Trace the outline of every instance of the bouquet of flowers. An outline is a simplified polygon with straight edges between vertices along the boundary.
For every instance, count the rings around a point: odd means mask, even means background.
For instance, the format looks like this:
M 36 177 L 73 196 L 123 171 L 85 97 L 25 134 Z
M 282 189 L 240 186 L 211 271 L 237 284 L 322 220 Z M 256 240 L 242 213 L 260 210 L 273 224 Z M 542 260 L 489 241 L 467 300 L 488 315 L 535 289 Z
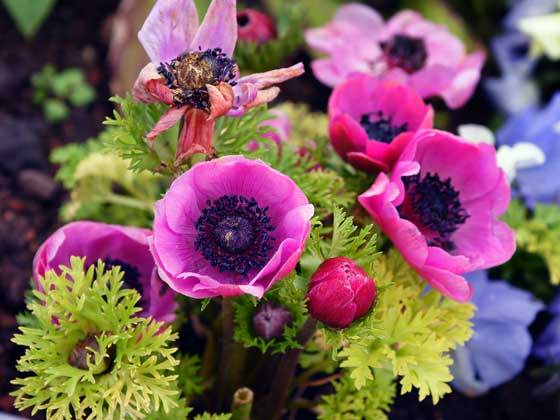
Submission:
M 511 117 L 496 134 L 481 125 L 461 125 L 456 134 L 450 119 L 474 95 L 488 52 L 417 11 L 405 9 L 385 18 L 372 7 L 356 3 L 341 4 L 327 20 L 313 26 L 305 18 L 309 1 L 291 5 L 269 1 L 270 14 L 238 7 L 235 0 L 212 0 L 206 9 L 192 0 L 157 0 L 137 35 L 149 59 L 128 94 L 111 98 L 116 108 L 99 137 L 83 145 L 57 148 L 51 158 L 60 165 L 57 177 L 71 193 L 60 215 L 68 222 L 45 239 L 33 262 L 34 283 L 14 342 L 26 349 L 17 366 L 22 375 L 13 381 L 16 408 L 56 419 L 294 419 L 304 412 L 320 419 L 386 419 L 397 394 L 413 392 L 436 403 L 453 389 L 472 396 L 483 393 L 519 374 L 534 346 L 528 328 L 560 279 L 560 261 L 557 245 L 560 238 L 559 127 L 560 95 L 542 111 L 534 101 L 521 109 L 505 110 Z M 551 364 L 559 362 L 560 339 L 556 316 L 535 345 L 534 353 Z M 297 79 L 314 77 L 332 89 L 326 109 L 319 109 Z M 497 84 L 532 79 L 528 64 L 516 74 L 484 81 L 497 103 L 510 103 Z M 538 42 L 533 19 L 520 12 L 513 35 Z M 294 59 L 304 43 L 314 59 L 308 66 Z M 278 101 L 282 83 L 286 83 L 297 102 Z M 544 269 L 550 277 L 533 281 Z M 549 309 L 558 314 L 558 300 Z M 538 255 L 538 268 L 529 267 Z

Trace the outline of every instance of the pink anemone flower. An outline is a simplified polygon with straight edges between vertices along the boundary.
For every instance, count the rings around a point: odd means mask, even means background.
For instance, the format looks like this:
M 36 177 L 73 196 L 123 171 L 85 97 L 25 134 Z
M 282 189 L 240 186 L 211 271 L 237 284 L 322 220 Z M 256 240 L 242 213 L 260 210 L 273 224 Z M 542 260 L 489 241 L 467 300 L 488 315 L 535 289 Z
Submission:
M 410 133 L 433 126 L 433 111 L 412 88 L 390 81 L 383 81 L 368 75 L 359 75 L 351 78 L 334 89 L 329 101 L 329 130 L 332 146 L 341 157 L 359 169 L 370 172 L 378 170 L 386 172 L 390 170 L 412 137 Z
M 507 210 L 510 199 L 510 187 L 504 172 L 497 166 L 495 148 L 486 144 L 470 144 L 451 134 L 436 130 L 421 130 L 415 137 L 396 164 L 390 176 L 381 173 L 368 191 L 359 196 L 359 201 L 408 262 L 427 282 L 447 296 L 458 301 L 468 301 L 472 295 L 471 287 L 462 274 L 499 265 L 510 259 L 515 250 L 515 234 L 504 222 L 497 219 Z
M 184 119 L 177 147 L 176 164 L 180 164 L 185 158 L 197 153 L 211 154 L 213 130 L 216 118 L 225 115 L 241 115 L 249 108 L 272 101 L 279 93 L 279 88 L 274 85 L 298 76 L 304 72 L 302 63 L 286 68 L 240 77 L 238 68 L 232 56 L 237 40 L 236 0 L 213 0 L 201 25 L 198 25 L 198 17 L 194 0 L 158 0 L 138 34 L 139 38 L 151 61 L 142 69 L 133 89 L 133 98 L 146 103 L 160 102 L 169 105 L 169 109 L 145 137 L 150 145 L 158 135 Z
M 380 15 L 373 9 L 367 6 L 353 3 L 340 7 L 332 21 L 324 27 L 308 30 L 305 35 L 307 43 L 312 47 L 328 55 L 328 57 L 316 60 L 312 63 L 313 74 L 322 82 L 332 87 L 341 83 L 355 73 L 365 73 L 381 78 L 388 78 L 407 84 L 413 88 L 423 97 L 441 96 L 450 108 L 457 108 L 463 105 L 472 95 L 480 77 L 480 72 L 485 60 L 485 52 L 479 51 L 467 55 L 463 43 L 444 27 L 423 19 L 421 15 L 409 10 L 399 12 L 385 23 Z
M 175 293 L 159 278 L 155 264 L 148 245 L 148 238 L 151 234 L 150 230 L 132 227 L 121 226 L 87 221 L 78 221 L 66 225 L 54 232 L 41 246 L 34 257 L 33 268 L 34 279 L 36 287 L 40 289 L 39 279 L 44 276 L 47 271 L 52 270 L 60 274 L 60 265 L 69 266 L 71 256 L 85 257 L 86 268 L 96 263 L 100 260 L 104 261 L 106 270 L 119 265 L 124 273 L 123 282 L 123 287 L 137 290 L 142 297 L 139 304 L 142 308 L 140 316 L 146 317 L 150 316 L 161 322 L 170 323 L 174 321 L 176 308 Z
M 193 298 L 201 298 L 250 294 L 260 298 L 271 286 L 289 274 L 298 262 L 310 231 L 310 220 L 314 212 L 313 207 L 291 178 L 271 168 L 261 161 L 250 160 L 240 156 L 229 156 L 197 164 L 174 181 L 162 200 L 157 202 L 154 224 L 154 233 L 151 249 L 161 276 L 175 291 Z

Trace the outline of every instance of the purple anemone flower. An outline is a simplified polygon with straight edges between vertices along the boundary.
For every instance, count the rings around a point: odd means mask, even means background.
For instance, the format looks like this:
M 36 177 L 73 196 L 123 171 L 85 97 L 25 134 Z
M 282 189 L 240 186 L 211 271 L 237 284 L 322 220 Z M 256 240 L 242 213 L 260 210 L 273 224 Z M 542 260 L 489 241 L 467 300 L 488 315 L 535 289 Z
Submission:
M 310 220 L 313 215 L 313 207 L 291 178 L 271 168 L 261 161 L 249 160 L 241 156 L 229 156 L 197 164 L 174 181 L 162 200 L 157 202 L 153 237 L 151 248 L 162 279 L 177 292 L 195 298 L 249 294 L 260 297 L 274 284 L 289 274 L 298 262 L 310 231 Z
M 472 302 L 478 307 L 472 320 L 474 324 L 474 335 L 465 345 L 456 349 L 453 355 L 454 363 L 451 370 L 454 377 L 453 386 L 466 395 L 473 396 L 484 394 L 490 389 L 509 381 L 521 371 L 531 350 L 532 339 L 528 329 L 539 311 L 543 309 L 543 305 L 528 292 L 514 287 L 503 281 L 489 281 L 485 271 L 477 271 L 466 276 L 474 291 Z
M 512 116 L 497 133 L 497 142 L 499 146 L 506 145 L 512 146 L 521 142 L 529 142 L 541 149 L 546 159 L 543 165 L 518 170 L 514 186 L 531 207 L 538 203 L 544 203 L 560 205 L 560 160 L 560 93 L 556 93 L 548 105 L 542 109 L 535 106 L 528 107 L 521 112 Z
M 66 225 L 56 231 L 41 245 L 34 258 L 33 266 L 34 278 L 36 287 L 40 287 L 39 278 L 44 276 L 47 271 L 51 270 L 60 273 L 60 265 L 69 266 L 71 256 L 85 257 L 86 267 L 97 263 L 101 259 L 107 268 L 119 265 L 124 272 L 123 287 L 137 290 L 142 297 L 139 304 L 142 308 L 140 316 L 146 317 L 150 316 L 159 322 L 171 323 L 175 318 L 175 293 L 159 278 L 155 264 L 148 245 L 148 238 L 151 234 L 151 230 L 87 221 L 78 221 Z
M 550 304 L 547 309 L 550 314 L 553 315 L 553 318 L 541 334 L 537 339 L 532 353 L 549 364 L 560 364 L 560 294 Z
M 329 101 L 329 131 L 331 143 L 336 151 L 342 158 L 361 170 L 372 172 L 379 170 L 389 172 L 412 137 L 406 133 L 413 133 L 421 129 L 432 128 L 433 122 L 433 109 L 424 103 L 421 97 L 410 87 L 393 82 L 380 80 L 368 75 L 360 75 L 351 78 L 334 89 Z
M 260 126 L 272 128 L 272 130 L 262 135 L 262 137 L 273 141 L 278 148 L 279 153 L 282 148 L 282 144 L 288 141 L 292 130 L 292 123 L 287 113 L 278 108 L 273 108 L 269 110 L 269 112 L 273 118 L 262 122 Z M 255 140 L 248 143 L 247 147 L 249 151 L 253 151 L 259 149 L 259 142 Z
M 499 217 L 507 210 L 510 199 L 510 189 L 505 173 L 497 165 L 495 148 L 487 144 L 472 144 L 446 132 L 435 130 L 419 130 L 404 151 L 390 174 L 380 173 L 369 190 L 359 196 L 359 201 L 412 267 L 431 285 L 445 295 L 458 301 L 467 301 L 471 298 L 472 288 L 462 275 L 466 273 L 499 265 L 509 260 L 515 251 L 515 234 Z
M 480 51 L 468 55 L 462 42 L 444 27 L 423 19 L 420 14 L 407 10 L 398 13 L 385 23 L 382 18 L 374 9 L 364 5 L 354 3 L 340 7 L 331 23 L 324 27 L 309 30 L 305 33 L 307 44 L 329 56 L 312 62 L 313 73 L 322 82 L 333 87 L 343 82 L 355 73 L 366 73 L 376 77 L 392 79 L 411 86 L 423 97 L 441 96 L 450 108 L 459 108 L 470 98 L 478 82 L 485 57 L 484 52 Z
M 150 144 L 162 132 L 184 119 L 184 125 L 181 131 L 176 154 L 176 164 L 196 153 L 212 154 L 212 138 L 215 119 L 224 115 L 241 115 L 249 108 L 272 101 L 279 93 L 279 88 L 274 85 L 298 76 L 304 72 L 302 63 L 286 68 L 240 77 L 238 68 L 232 56 L 237 40 L 236 0 L 213 0 L 201 25 L 198 25 L 198 17 L 194 0 L 159 0 L 153 8 L 138 35 L 141 43 L 152 61 L 142 69 L 133 89 L 133 95 L 137 100 L 148 103 L 159 102 L 171 106 L 146 137 Z

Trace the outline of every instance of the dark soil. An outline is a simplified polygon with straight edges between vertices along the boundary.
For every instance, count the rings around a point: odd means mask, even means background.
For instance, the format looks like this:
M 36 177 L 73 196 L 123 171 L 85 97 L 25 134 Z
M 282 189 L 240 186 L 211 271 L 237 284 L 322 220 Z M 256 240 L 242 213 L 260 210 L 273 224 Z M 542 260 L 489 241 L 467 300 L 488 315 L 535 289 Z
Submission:
M 24 294 L 31 281 L 33 257 L 39 245 L 58 225 L 58 209 L 64 197 L 63 189 L 52 179 L 54 168 L 48 162 L 49 150 L 70 141 L 83 141 L 97 134 L 102 128 L 101 122 L 111 109 L 109 102 L 109 74 L 105 59 L 107 50 L 105 35 L 106 20 L 118 6 L 119 0 L 98 0 L 92 1 L 58 0 L 56 7 L 33 41 L 24 41 L 0 6 L 0 32 L 2 36 L 2 47 L 0 51 L 0 412 L 13 412 L 10 381 L 15 375 L 15 363 L 21 352 L 8 340 L 16 330 L 16 314 L 24 309 Z M 434 408 L 430 400 L 418 404 L 416 392 L 397 398 L 390 419 L 395 420 L 539 420 L 559 418 L 556 397 L 536 398 L 531 394 L 537 382 L 527 371 L 512 381 L 480 398 L 468 399 L 457 392 L 447 397 Z M 30 85 L 30 77 L 49 62 L 60 70 L 70 67 L 82 67 L 97 93 L 97 100 L 87 107 L 73 109 L 69 118 L 63 124 L 49 125 L 44 120 L 40 108 L 32 103 L 33 90 Z M 309 72 L 300 79 L 286 84 L 282 98 L 310 103 L 313 109 L 326 109 L 329 91 L 318 83 Z M 476 122 L 487 123 L 492 114 L 485 96 L 480 91 L 466 109 L 453 115 L 452 126 L 462 122 Z M 381 2 L 390 10 L 392 1 L 376 1 L 378 7 Z M 307 413 L 301 412 L 300 418 L 313 418 Z M 308 56 L 298 57 L 308 64 Z
M 55 169 L 48 162 L 49 150 L 69 141 L 83 141 L 97 134 L 102 127 L 101 123 L 111 108 L 108 102 L 108 73 L 105 65 L 106 45 L 103 39 L 104 22 L 117 7 L 119 0 L 103 0 L 89 1 L 59 0 L 52 13 L 34 39 L 29 42 L 23 39 L 2 7 L 0 7 L 0 32 L 2 36 L 2 47 L 0 51 L 0 342 L 0 411 L 13 411 L 11 398 L 7 395 L 10 390 L 9 382 L 15 375 L 15 362 L 20 352 L 9 340 L 16 330 L 15 315 L 24 308 L 24 293 L 30 283 L 32 272 L 32 259 L 40 243 L 56 228 L 58 209 L 63 197 L 62 189 L 51 179 Z M 98 100 L 86 107 L 73 109 L 68 119 L 61 124 L 49 125 L 43 119 L 41 109 L 32 103 L 33 90 L 30 84 L 30 77 L 48 63 L 53 64 L 59 71 L 73 66 L 83 69 L 90 84 L 94 85 Z

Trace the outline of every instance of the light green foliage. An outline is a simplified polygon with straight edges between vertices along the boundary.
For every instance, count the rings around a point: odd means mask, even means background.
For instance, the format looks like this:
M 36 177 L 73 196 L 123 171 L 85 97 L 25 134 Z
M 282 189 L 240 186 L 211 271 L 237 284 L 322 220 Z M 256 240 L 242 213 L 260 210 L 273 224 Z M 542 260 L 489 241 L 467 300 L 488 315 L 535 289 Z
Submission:
M 200 394 L 204 391 L 203 378 L 200 376 L 201 364 L 200 356 L 196 355 L 184 354 L 181 359 L 180 365 L 177 369 L 177 374 L 179 378 L 178 384 L 183 396 L 188 399 Z
M 230 420 L 231 418 L 231 414 L 227 413 L 219 414 L 214 414 L 205 413 L 195 416 L 193 420 Z
M 76 167 L 73 179 L 74 183 L 70 193 L 70 199 L 62 209 L 62 218 L 66 220 L 87 219 L 98 220 L 113 223 L 121 223 L 129 225 L 150 226 L 152 222 L 154 203 L 163 191 L 162 177 L 146 171 L 135 173 L 130 170 L 127 162 L 115 154 L 99 152 L 94 152 L 81 161 Z
M 80 162 L 93 152 L 99 152 L 103 150 L 103 146 L 97 139 L 91 139 L 85 143 L 71 143 L 53 150 L 50 156 L 50 161 L 60 166 L 55 176 L 55 179 L 61 182 L 68 190 L 76 185 L 75 176 L 76 169 Z
M 57 0 L 3 0 L 3 3 L 6 9 L 14 21 L 21 34 L 26 38 L 32 38 L 36 33 L 49 15 Z
M 301 13 L 305 19 L 306 27 L 313 27 L 320 26 L 331 20 L 338 7 L 344 3 L 344 0 L 306 0 L 298 2 L 301 6 Z M 286 0 L 265 0 L 268 7 L 277 15 L 281 13 L 282 9 L 286 7 Z
M 304 279 L 294 274 L 289 277 L 284 279 L 272 288 L 265 296 L 262 300 L 258 302 L 250 296 L 242 296 L 236 299 L 235 306 L 235 329 L 234 336 L 235 340 L 242 343 L 247 347 L 257 347 L 262 353 L 269 352 L 272 354 L 283 353 L 290 349 L 302 347 L 297 341 L 296 337 L 299 330 L 305 321 L 307 314 L 305 303 L 306 284 Z M 281 339 L 272 339 L 267 341 L 256 334 L 253 328 L 253 316 L 259 305 L 267 301 L 270 301 L 281 305 L 289 311 L 292 315 L 292 323 L 286 326 Z
M 560 241 L 560 208 L 555 205 L 547 205 L 539 204 L 535 207 L 534 214 L 530 217 L 522 203 L 514 199 L 510 205 L 507 214 L 503 217 L 507 223 L 516 230 L 516 237 L 518 246 L 523 249 L 529 252 L 541 255 L 546 262 L 550 273 L 550 281 L 555 285 L 560 284 L 560 254 L 558 248 Z
M 287 102 L 281 104 L 278 108 L 287 114 L 292 125 L 291 130 L 290 143 L 302 147 L 306 147 L 312 155 L 316 152 L 323 154 L 328 142 L 323 141 L 328 134 L 328 119 L 326 114 L 318 112 L 311 112 L 308 105 L 303 103 L 297 103 Z M 321 141 L 321 147 L 314 142 Z M 317 161 L 321 160 L 314 156 Z
M 130 160 L 130 168 L 134 171 L 148 170 L 161 173 L 173 174 L 173 166 L 179 125 L 163 133 L 154 140 L 153 147 L 149 146 L 145 138 L 169 106 L 162 104 L 145 104 L 134 100 L 129 94 L 126 97 L 114 96 L 110 100 L 115 103 L 117 108 L 114 112 L 113 118 L 107 117 L 104 123 L 108 128 L 101 136 L 102 141 L 108 149 L 112 150 L 126 160 Z
M 27 306 L 41 327 L 20 327 L 21 333 L 16 335 L 12 341 L 26 348 L 25 353 L 18 362 L 17 369 L 26 376 L 13 380 L 19 388 L 11 394 L 16 397 L 15 406 L 21 410 L 33 407 L 33 414 L 44 409 L 49 419 L 83 418 L 94 419 L 141 419 L 149 412 L 162 409 L 167 411 L 176 406 L 177 395 L 175 367 L 179 362 L 174 358 L 175 348 L 169 346 L 178 337 L 169 329 L 151 319 L 135 317 L 140 310 L 137 305 L 141 297 L 134 289 L 122 289 L 123 273 L 118 266 L 106 271 L 102 262 L 85 269 L 83 259 L 72 257 L 70 267 L 62 267 L 60 276 L 51 271 L 41 281 L 41 287 L 49 293 L 34 291 L 35 300 Z M 86 371 L 69 365 L 68 358 L 75 345 L 92 333 L 96 335 L 99 351 L 90 348 Z M 108 370 L 102 373 L 108 361 L 112 361 Z
M 452 362 L 448 352 L 470 339 L 472 332 L 470 319 L 474 311 L 474 306 L 469 304 L 461 304 L 445 298 L 435 290 L 426 291 L 424 283 L 396 252 L 391 252 L 378 258 L 375 268 L 378 293 L 374 308 L 367 316 L 356 322 L 346 330 L 338 331 L 325 330 L 329 342 L 333 343 L 333 347 L 341 361 L 341 366 L 347 369 L 357 389 L 361 389 L 381 371 L 390 369 L 394 376 L 400 376 L 402 394 L 411 391 L 413 387 L 418 389 L 420 401 L 430 394 L 434 403 L 451 390 L 448 384 L 452 379 L 449 367 Z
M 33 75 L 31 80 L 34 90 L 33 99 L 34 103 L 42 106 L 44 115 L 47 121 L 54 123 L 58 123 L 66 119 L 70 112 L 69 105 L 77 107 L 85 106 L 91 103 L 95 98 L 95 92 L 92 86 L 88 83 L 82 70 L 77 68 L 70 68 L 58 73 L 52 65 L 48 64 L 40 72 Z
M 278 38 L 269 40 L 266 44 L 238 41 L 235 51 L 234 57 L 240 69 L 244 73 L 263 72 L 280 67 L 286 60 L 291 55 L 303 44 L 303 9 L 300 3 L 284 3 L 283 8 L 279 9 L 277 15 L 272 19 L 275 20 Z
M 385 420 L 389 411 L 395 395 L 395 387 L 392 374 L 386 371 L 379 371 L 375 378 L 367 381 L 363 387 L 357 390 L 353 382 L 349 377 L 345 376 L 333 383 L 335 391 L 333 394 L 323 396 L 322 401 L 318 408 L 320 420 Z
M 332 226 L 324 227 L 321 222 L 316 221 L 308 244 L 307 251 L 316 259 L 320 261 L 330 258 L 341 256 L 347 257 L 353 259 L 357 264 L 362 266 L 365 270 L 371 273 L 373 265 L 378 254 L 376 243 L 377 236 L 373 231 L 373 225 L 368 225 L 362 228 L 355 226 L 353 216 L 348 216 L 341 208 L 335 207 L 333 214 L 333 222 Z

